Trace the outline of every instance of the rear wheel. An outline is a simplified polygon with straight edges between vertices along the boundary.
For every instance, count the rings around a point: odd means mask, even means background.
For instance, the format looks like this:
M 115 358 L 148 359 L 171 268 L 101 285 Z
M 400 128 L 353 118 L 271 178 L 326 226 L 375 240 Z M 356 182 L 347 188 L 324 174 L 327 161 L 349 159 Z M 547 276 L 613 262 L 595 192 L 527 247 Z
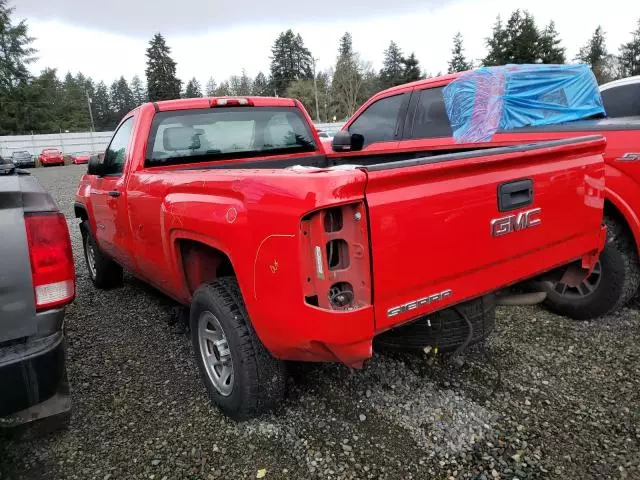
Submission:
M 426 347 L 437 347 L 440 352 L 453 352 L 466 341 L 469 333 L 469 324 L 452 308 L 447 308 L 424 317 L 412 323 L 398 327 L 378 335 L 374 340 L 374 347 L 379 350 L 411 351 L 420 352 Z M 494 329 L 495 319 L 495 299 L 492 294 L 484 297 L 461 303 L 455 307 L 468 318 L 472 326 L 472 337 L 469 345 L 485 340 Z
M 226 415 L 237 420 L 241 420 L 257 416 L 277 406 L 284 397 L 286 375 L 284 362 L 273 357 L 262 344 L 253 329 L 247 314 L 239 287 L 234 277 L 222 277 L 209 284 L 203 285 L 197 289 L 193 296 L 190 313 L 190 321 L 192 342 L 199 370 L 210 398 Z
M 81 231 L 83 239 L 83 247 L 85 259 L 90 278 L 96 287 L 103 289 L 112 288 L 121 285 L 123 277 L 123 270 L 121 266 L 105 255 L 100 251 L 91 233 L 89 223 L 86 219 L 81 225 Z
M 635 242 L 632 235 L 620 221 L 611 217 L 605 217 L 605 223 L 608 229 L 607 242 L 593 271 L 582 283 L 576 286 L 570 286 L 561 282 L 547 284 L 547 298 L 543 304 L 553 312 L 579 320 L 588 320 L 604 315 L 624 306 L 633 296 L 636 292 L 640 283 L 640 270 Z

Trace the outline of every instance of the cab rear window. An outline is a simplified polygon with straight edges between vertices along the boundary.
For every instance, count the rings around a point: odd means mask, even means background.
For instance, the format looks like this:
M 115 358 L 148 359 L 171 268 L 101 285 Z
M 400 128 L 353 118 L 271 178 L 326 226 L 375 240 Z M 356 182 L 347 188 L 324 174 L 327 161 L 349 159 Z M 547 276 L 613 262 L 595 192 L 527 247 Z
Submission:
M 312 152 L 317 149 L 308 124 L 297 108 L 285 107 L 227 107 L 220 108 L 159 112 L 154 116 L 147 148 L 145 167 L 241 158 L 263 157 L 291 153 Z

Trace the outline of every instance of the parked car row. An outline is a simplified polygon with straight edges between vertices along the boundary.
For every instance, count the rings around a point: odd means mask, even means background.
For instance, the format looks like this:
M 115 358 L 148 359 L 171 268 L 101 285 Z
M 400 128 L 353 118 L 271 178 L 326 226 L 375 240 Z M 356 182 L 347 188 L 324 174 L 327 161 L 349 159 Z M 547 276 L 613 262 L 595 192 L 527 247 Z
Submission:
M 44 167 L 47 166 L 65 165 L 65 156 L 61 150 L 54 148 L 45 148 L 38 156 L 34 156 L 25 150 L 14 151 L 8 159 L 12 163 L 19 168 L 33 168 L 39 165 Z M 68 155 L 72 164 L 87 164 L 92 152 L 86 151 L 82 151 Z

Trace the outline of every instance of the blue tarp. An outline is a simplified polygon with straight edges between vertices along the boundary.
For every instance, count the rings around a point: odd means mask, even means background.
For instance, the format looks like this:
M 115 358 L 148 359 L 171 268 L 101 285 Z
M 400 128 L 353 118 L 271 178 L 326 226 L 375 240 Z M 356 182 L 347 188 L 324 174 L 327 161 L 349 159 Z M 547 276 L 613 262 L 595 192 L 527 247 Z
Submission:
M 595 76 L 587 65 L 508 65 L 496 67 L 484 67 L 464 73 L 444 88 L 444 102 L 456 141 L 466 143 L 489 141 L 497 131 L 514 129 L 520 127 L 556 124 L 596 116 L 604 116 L 605 112 Z

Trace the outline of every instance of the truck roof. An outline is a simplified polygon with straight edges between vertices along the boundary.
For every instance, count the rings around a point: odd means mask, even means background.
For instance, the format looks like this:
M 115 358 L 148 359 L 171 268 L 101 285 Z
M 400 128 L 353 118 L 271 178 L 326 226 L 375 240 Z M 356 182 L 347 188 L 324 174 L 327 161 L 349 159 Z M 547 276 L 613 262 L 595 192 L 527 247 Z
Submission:
M 457 73 L 449 74 L 429 78 L 407 83 L 393 87 L 389 88 L 378 93 L 376 96 L 381 95 L 385 95 L 391 92 L 408 90 L 416 87 L 420 87 L 432 85 L 432 84 L 449 83 L 455 79 L 459 76 L 465 72 L 461 72 Z
M 292 107 L 296 106 L 296 102 L 292 98 L 271 97 L 249 96 L 226 96 L 222 97 L 209 97 L 181 99 L 159 101 L 151 103 L 157 111 L 165 111 L 207 108 L 214 107 L 219 99 L 246 99 L 253 107 Z

